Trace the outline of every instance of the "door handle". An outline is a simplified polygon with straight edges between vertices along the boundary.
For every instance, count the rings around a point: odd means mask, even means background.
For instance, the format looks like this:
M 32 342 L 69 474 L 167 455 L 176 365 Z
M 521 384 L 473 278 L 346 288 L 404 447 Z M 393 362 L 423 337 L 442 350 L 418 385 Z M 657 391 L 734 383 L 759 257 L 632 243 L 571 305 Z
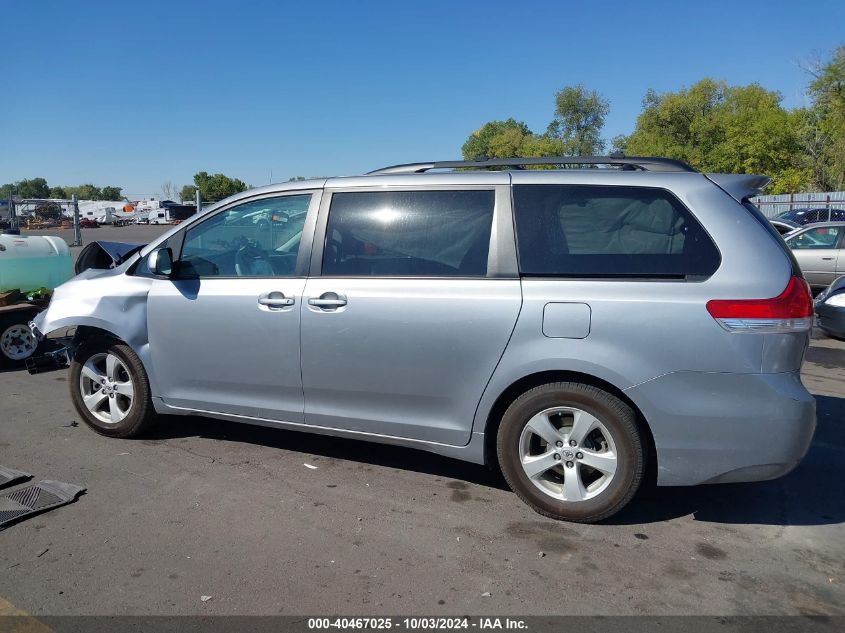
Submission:
M 829 261 L 834 259 L 834 257 L 832 256 L 828 256 L 820 258 L 825 261 Z
M 294 298 L 288 298 L 281 292 L 276 291 L 260 296 L 258 299 L 258 304 L 272 308 L 280 308 L 294 305 L 295 301 Z
M 333 310 L 347 305 L 347 298 L 342 294 L 331 292 L 326 292 L 316 298 L 308 298 L 308 305 L 327 310 Z

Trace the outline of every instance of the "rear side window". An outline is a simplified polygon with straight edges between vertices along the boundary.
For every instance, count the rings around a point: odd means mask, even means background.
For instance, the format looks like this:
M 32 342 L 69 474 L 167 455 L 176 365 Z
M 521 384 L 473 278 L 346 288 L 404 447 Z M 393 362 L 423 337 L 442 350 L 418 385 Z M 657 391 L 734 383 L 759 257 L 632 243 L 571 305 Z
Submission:
M 751 202 L 747 197 L 741 201 L 743 206 L 761 226 L 763 226 L 770 235 L 774 238 L 782 252 L 786 255 L 790 262 L 793 276 L 797 276 L 803 278 L 803 274 L 793 253 L 784 240 L 784 238 L 763 214 L 756 205 Z
M 520 269 L 523 275 L 570 277 L 648 277 L 677 278 L 709 276 L 718 268 L 720 261 L 718 249 L 689 211 L 670 193 L 662 189 L 624 186 L 568 185 L 516 185 L 513 189 Z
M 323 276 L 378 276 L 481 277 L 486 275 L 495 193 L 491 190 L 460 190 L 462 191 L 343 192 L 333 194 L 329 215 L 324 248 L 322 271 Z

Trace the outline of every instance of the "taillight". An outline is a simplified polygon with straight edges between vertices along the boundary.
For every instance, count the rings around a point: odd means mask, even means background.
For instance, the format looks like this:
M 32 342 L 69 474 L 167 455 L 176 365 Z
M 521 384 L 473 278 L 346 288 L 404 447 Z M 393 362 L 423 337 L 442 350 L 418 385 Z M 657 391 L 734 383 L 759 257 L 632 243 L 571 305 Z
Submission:
M 707 302 L 706 307 L 711 316 L 724 328 L 733 332 L 797 332 L 809 330 L 812 324 L 813 312 L 813 304 L 809 287 L 805 280 L 797 276 L 792 276 L 783 292 L 774 298 L 745 300 L 711 300 Z

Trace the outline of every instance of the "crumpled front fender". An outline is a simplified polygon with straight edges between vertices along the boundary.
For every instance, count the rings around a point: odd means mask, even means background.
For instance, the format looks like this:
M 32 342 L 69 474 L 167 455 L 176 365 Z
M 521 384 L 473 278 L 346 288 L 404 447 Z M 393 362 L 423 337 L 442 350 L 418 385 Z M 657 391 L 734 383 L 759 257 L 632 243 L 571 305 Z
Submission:
M 110 333 L 130 346 L 142 361 L 151 380 L 147 323 L 147 298 L 153 279 L 125 275 L 122 268 L 105 271 L 89 269 L 57 288 L 47 308 L 34 317 L 32 325 L 36 335 L 40 338 L 62 329 L 84 326 L 95 327 Z
M 146 303 L 152 280 L 148 278 L 129 276 L 118 273 L 116 269 L 107 272 L 88 270 L 56 288 L 48 307 L 34 318 L 33 322 L 39 333 L 44 336 L 63 328 L 78 326 L 93 326 L 110 332 L 134 348 L 147 343 Z

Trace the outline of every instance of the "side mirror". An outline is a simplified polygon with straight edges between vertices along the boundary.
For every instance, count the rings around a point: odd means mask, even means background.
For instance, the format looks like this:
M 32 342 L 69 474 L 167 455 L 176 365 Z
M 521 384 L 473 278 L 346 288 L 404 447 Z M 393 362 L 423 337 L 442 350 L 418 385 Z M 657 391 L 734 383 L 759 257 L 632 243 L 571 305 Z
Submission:
M 151 252 L 148 256 L 148 266 L 151 272 L 156 275 L 168 277 L 172 275 L 173 269 L 173 258 L 171 248 L 159 248 Z

